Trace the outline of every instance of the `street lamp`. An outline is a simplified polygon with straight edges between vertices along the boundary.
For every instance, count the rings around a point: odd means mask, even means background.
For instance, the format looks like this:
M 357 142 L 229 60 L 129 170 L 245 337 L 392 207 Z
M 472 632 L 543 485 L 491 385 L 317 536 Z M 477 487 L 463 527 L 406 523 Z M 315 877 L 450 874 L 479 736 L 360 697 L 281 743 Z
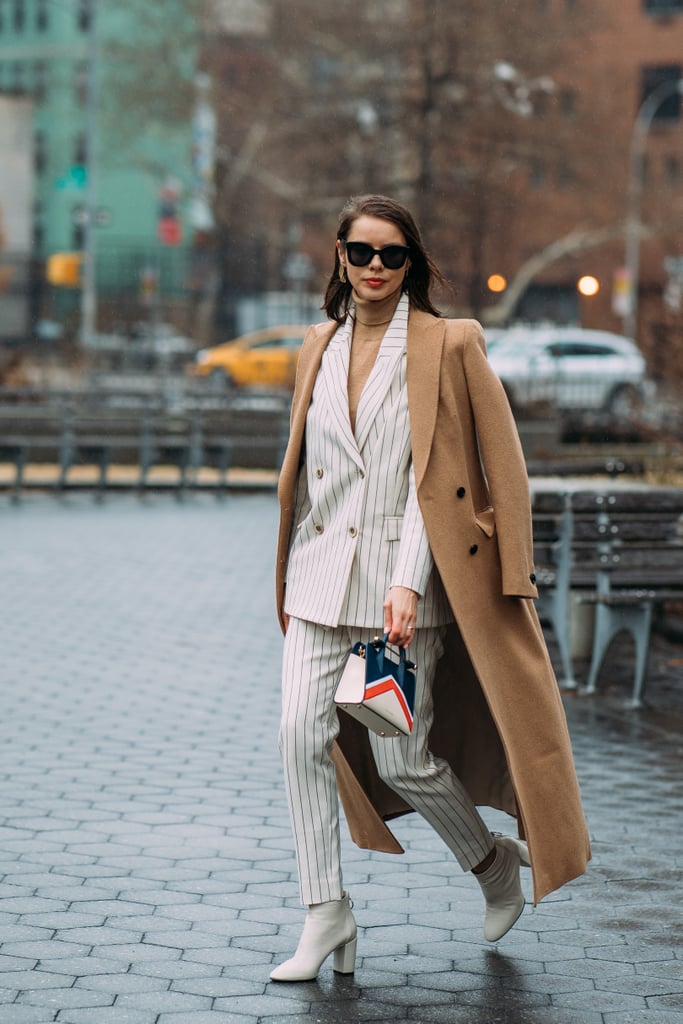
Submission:
M 629 337 L 635 338 L 637 327 L 640 260 L 641 222 L 641 207 L 644 182 L 644 154 L 648 133 L 655 114 L 664 101 L 677 93 L 683 94 L 683 79 L 664 81 L 652 91 L 643 102 L 636 117 L 631 140 L 630 158 L 629 198 L 626 231 L 625 266 L 629 290 L 626 308 L 623 318 L 623 333 Z

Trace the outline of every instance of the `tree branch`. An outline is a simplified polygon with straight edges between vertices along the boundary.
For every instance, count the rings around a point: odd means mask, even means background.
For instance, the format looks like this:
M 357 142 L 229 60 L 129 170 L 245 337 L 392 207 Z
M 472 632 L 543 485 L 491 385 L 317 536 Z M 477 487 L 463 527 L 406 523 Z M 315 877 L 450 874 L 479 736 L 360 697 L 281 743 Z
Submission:
M 565 257 L 594 248 L 625 235 L 625 224 L 619 223 L 596 229 L 577 228 L 561 238 L 555 240 L 523 263 L 499 303 L 486 309 L 482 315 L 485 323 L 491 325 L 501 325 L 510 318 L 521 296 L 536 276 L 547 267 Z M 648 232 L 644 228 L 642 233 L 644 237 Z

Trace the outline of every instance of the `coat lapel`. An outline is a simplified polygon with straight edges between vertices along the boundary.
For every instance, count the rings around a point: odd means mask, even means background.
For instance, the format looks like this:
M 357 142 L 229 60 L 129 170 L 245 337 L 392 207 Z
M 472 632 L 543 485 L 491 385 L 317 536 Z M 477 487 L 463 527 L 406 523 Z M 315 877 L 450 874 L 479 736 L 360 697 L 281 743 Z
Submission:
M 438 405 L 442 353 L 445 333 L 445 322 L 421 311 L 411 311 L 408 321 L 407 340 L 407 381 L 413 464 L 418 489 L 427 466 L 436 424 Z

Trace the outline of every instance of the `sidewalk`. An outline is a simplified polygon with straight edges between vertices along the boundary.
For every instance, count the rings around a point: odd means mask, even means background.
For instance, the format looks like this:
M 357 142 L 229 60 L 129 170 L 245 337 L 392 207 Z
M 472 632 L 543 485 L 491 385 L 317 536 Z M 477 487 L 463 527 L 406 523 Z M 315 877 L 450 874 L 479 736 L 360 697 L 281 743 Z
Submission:
M 3 1024 L 319 1024 L 358 1022 L 476 1024 L 683 1024 L 683 930 L 681 910 L 681 702 L 683 646 L 654 639 L 647 693 L 653 709 L 636 713 L 623 708 L 630 691 L 629 649 L 617 646 L 593 698 L 567 695 L 566 705 L 595 853 L 587 875 L 525 912 L 517 926 L 496 946 L 482 940 L 482 895 L 426 825 L 413 815 L 393 823 L 408 852 L 396 858 L 357 850 L 343 832 L 346 878 L 359 926 L 359 960 L 354 978 L 339 978 L 326 963 L 317 982 L 287 986 L 268 983 L 270 966 L 294 950 L 302 922 L 277 747 L 280 640 L 272 606 L 276 504 L 272 493 L 189 498 L 110 496 L 101 505 L 84 495 L 26 497 L 18 507 L 0 498 L 0 544 L 3 710 L 0 727 L 0 1017 Z M 491 828 L 509 829 L 509 820 L 491 813 Z

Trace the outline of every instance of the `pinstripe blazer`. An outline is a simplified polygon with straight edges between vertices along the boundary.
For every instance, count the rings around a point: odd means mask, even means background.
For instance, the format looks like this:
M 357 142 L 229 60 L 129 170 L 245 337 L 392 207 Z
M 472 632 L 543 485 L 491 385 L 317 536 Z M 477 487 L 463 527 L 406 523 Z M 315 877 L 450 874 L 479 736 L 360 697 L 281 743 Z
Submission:
M 405 586 L 419 593 L 418 625 L 440 625 L 452 619 L 432 558 L 418 502 L 412 465 L 406 382 L 406 346 L 408 299 L 405 295 L 399 302 L 359 401 L 354 435 L 350 422 L 348 402 L 348 373 L 353 322 L 351 317 L 335 332 L 323 356 L 306 419 L 305 459 L 299 473 L 294 528 L 288 559 L 285 610 L 289 614 L 328 626 L 343 624 L 379 629 L 383 623 L 383 602 L 391 585 Z

